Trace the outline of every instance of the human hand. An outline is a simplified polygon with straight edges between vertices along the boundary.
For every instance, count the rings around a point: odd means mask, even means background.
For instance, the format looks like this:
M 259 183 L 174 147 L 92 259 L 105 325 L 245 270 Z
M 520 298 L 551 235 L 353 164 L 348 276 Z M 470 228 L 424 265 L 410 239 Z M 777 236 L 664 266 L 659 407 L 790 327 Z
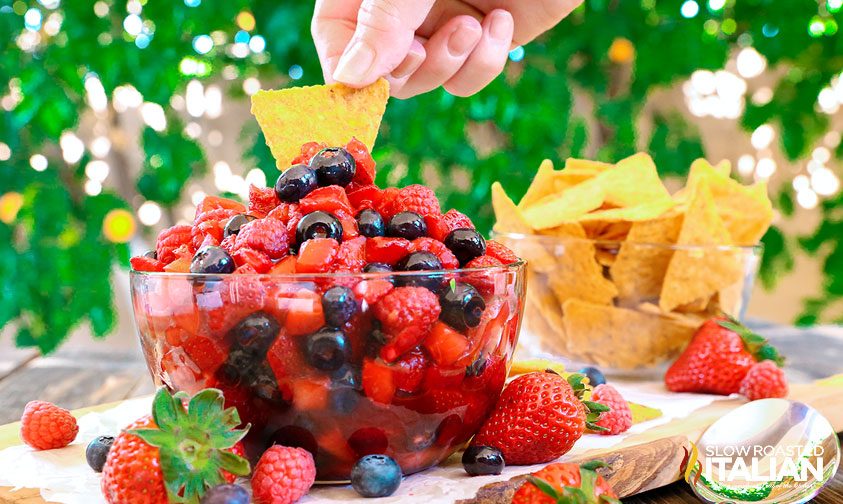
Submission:
M 480 91 L 502 72 L 511 47 L 525 44 L 554 26 L 584 0 L 317 0 L 311 29 L 326 82 L 341 82 L 354 87 L 366 86 L 385 76 L 390 82 L 392 96 L 406 98 L 433 90 L 441 86 L 454 95 L 467 96 Z

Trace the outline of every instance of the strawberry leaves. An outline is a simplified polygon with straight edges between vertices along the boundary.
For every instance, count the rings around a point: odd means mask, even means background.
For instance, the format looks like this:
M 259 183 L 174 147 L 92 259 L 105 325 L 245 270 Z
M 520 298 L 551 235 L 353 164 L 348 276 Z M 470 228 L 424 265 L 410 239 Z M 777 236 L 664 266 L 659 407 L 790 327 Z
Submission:
M 206 489 L 225 482 L 223 471 L 240 476 L 250 474 L 250 467 L 247 460 L 228 451 L 245 436 L 249 428 L 236 429 L 241 424 L 236 408 L 225 408 L 222 391 L 215 389 L 206 389 L 189 398 L 187 394 L 181 392 L 171 395 L 162 387 L 153 399 L 152 416 L 158 428 L 137 429 L 130 432 L 148 444 L 158 448 L 164 482 L 171 502 L 194 504 L 198 503 Z
M 567 380 L 569 384 L 586 409 L 586 428 L 594 432 L 600 432 L 609 430 L 597 424 L 602 414 L 611 411 L 609 407 L 593 401 L 583 400 L 584 395 L 591 388 L 586 385 L 586 376 L 583 374 L 575 373 L 568 376 Z
M 544 479 L 531 475 L 526 476 L 527 481 L 535 486 L 543 493 L 550 497 L 558 504 L 620 504 L 621 500 L 605 495 L 596 496 L 598 475 L 594 469 L 608 467 L 603 461 L 592 461 L 580 465 L 580 487 L 569 486 L 557 488 Z
M 732 317 L 725 319 L 716 321 L 720 326 L 728 330 L 732 331 L 740 336 L 747 351 L 753 355 L 758 362 L 765 360 L 770 360 L 776 363 L 781 368 L 784 364 L 784 357 L 780 355 L 777 349 L 768 343 L 768 341 L 759 334 L 755 333 Z

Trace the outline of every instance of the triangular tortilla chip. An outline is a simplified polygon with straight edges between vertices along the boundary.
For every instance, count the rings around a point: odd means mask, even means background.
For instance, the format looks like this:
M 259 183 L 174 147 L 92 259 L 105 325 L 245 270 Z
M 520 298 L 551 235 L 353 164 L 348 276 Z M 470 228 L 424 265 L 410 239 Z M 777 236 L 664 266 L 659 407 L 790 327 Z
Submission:
M 301 146 L 309 142 L 322 142 L 331 146 L 345 145 L 355 137 L 372 149 L 374 145 L 389 96 L 389 84 L 384 78 L 365 88 L 356 89 L 340 84 L 335 84 L 264 91 L 260 91 L 253 95 L 251 110 L 262 130 L 279 169 L 286 169 L 294 158 L 299 155 Z
M 655 165 L 651 157 L 647 154 L 639 153 L 619 161 L 613 168 L 605 170 L 592 181 L 602 184 L 606 189 L 606 203 L 619 207 L 635 206 L 662 200 L 670 199 L 670 195 L 660 179 Z
M 554 167 L 552 161 L 548 160 L 544 160 L 537 171 L 528 189 L 518 205 L 522 209 L 528 205 L 554 192 Z
M 666 273 L 659 304 L 662 311 L 670 311 L 678 306 L 711 296 L 718 291 L 739 281 L 742 276 L 742 269 L 737 251 L 731 247 L 731 237 L 723 221 L 717 211 L 707 180 L 702 180 L 694 186 L 693 191 L 677 242 L 679 246 L 669 263 Z
M 531 234 L 533 230 L 525 220 L 520 210 L 506 193 L 500 182 L 494 182 L 491 187 L 492 203 L 493 209 L 496 219 L 493 229 L 497 232 L 502 233 Z
M 556 227 L 563 223 L 576 221 L 587 213 L 600 207 L 605 199 L 605 189 L 599 184 L 592 183 L 598 179 L 596 178 L 570 188 L 560 193 L 548 195 L 531 205 L 524 208 L 523 213 L 525 219 L 534 229 L 544 229 Z
M 642 203 L 638 205 L 620 208 L 613 208 L 595 211 L 581 217 L 580 222 L 589 221 L 602 221 L 613 222 L 624 221 L 633 222 L 651 220 L 659 217 L 675 206 L 676 202 L 669 198 L 661 198 L 656 200 Z

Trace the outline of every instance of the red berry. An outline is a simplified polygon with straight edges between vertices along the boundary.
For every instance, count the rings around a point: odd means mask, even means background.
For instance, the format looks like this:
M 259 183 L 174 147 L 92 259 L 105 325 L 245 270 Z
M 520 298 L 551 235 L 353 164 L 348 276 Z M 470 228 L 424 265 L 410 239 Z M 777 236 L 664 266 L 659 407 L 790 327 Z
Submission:
M 315 480 L 316 470 L 313 458 L 310 452 L 302 448 L 294 448 L 276 445 L 264 452 L 254 470 L 251 483 L 254 501 L 258 504 L 289 504 L 297 501 L 308 492 Z
M 31 447 L 37 450 L 45 450 L 62 448 L 73 442 L 79 430 L 76 420 L 68 411 L 46 401 L 31 401 L 26 406 L 21 421 L 20 434 L 23 441 Z
M 511 250 L 509 248 L 494 240 L 486 240 L 486 255 L 490 256 L 498 260 L 503 264 L 510 264 L 519 260 L 518 256 Z
M 178 225 L 162 230 L 157 239 L 156 251 L 158 260 L 165 264 L 172 262 L 175 258 L 174 251 L 181 246 L 192 243 L 192 228 L 188 225 Z
M 391 366 L 393 373 L 393 378 L 396 389 L 408 394 L 412 394 L 418 391 L 422 383 L 428 363 L 428 359 L 424 352 L 419 349 L 414 349 L 409 352 Z
M 366 237 L 357 237 L 349 240 L 346 240 L 341 243 L 336 257 L 332 266 L 332 270 L 338 272 L 361 272 L 366 263 Z
M 437 321 L 434 325 L 423 344 L 433 360 L 439 365 L 448 366 L 454 364 L 462 357 L 464 357 L 469 349 L 469 341 L 465 336 L 441 321 Z
M 471 220 L 465 215 L 455 209 L 451 209 L 443 215 L 439 214 L 428 214 L 425 218 L 428 229 L 428 235 L 433 238 L 439 241 L 444 241 L 448 234 L 455 229 L 466 228 L 474 229 L 475 227 Z
M 197 305 L 207 324 L 208 329 L 215 332 L 226 332 L 248 315 L 263 308 L 266 297 L 265 289 L 259 278 L 246 275 L 234 274 L 226 277 L 218 283 L 205 283 L 204 292 L 196 298 L 211 300 L 206 302 L 198 301 Z
M 233 210 L 237 213 L 246 213 L 246 208 L 243 204 L 233 200 L 214 196 L 206 196 L 197 207 L 196 211 L 196 215 L 202 214 L 215 209 L 224 209 Z
M 335 214 L 338 209 L 350 214 L 352 213 L 352 208 L 345 191 L 342 187 L 335 185 L 330 186 L 320 187 L 314 190 L 305 197 L 301 199 L 299 203 L 302 214 L 307 214 L 319 210 L 333 214 Z
M 380 351 L 381 358 L 388 362 L 392 362 L 411 349 L 415 347 L 426 337 L 434 323 L 438 318 L 441 310 L 437 296 L 427 289 L 422 287 L 400 287 L 394 289 L 386 295 L 375 305 L 374 312 L 375 317 L 381 322 L 383 330 L 389 340 Z
M 375 402 L 383 404 L 390 404 L 395 392 L 395 386 L 393 373 L 386 364 L 379 360 L 365 359 L 363 363 L 362 372 L 362 384 L 365 395 Z
M 411 242 L 403 238 L 374 237 L 367 240 L 366 245 L 366 258 L 367 262 L 379 262 L 393 265 L 409 254 L 412 246 Z
M 335 240 L 331 238 L 314 238 L 304 242 L 300 248 L 296 267 L 298 273 L 321 273 L 329 271 L 339 249 L 339 243 Z
M 375 209 L 382 215 L 385 221 L 387 221 L 399 211 L 393 208 L 395 200 L 397 199 L 400 191 L 398 188 L 391 187 L 389 188 L 385 188 L 382 192 L 380 201 L 376 205 Z
M 271 268 L 269 272 L 272 274 L 285 275 L 293 274 L 296 272 L 296 268 L 297 260 L 296 256 L 291 255 L 282 259 Z
M 323 326 L 325 322 L 321 300 L 321 297 L 316 293 L 307 289 L 301 289 L 291 298 L 286 298 L 286 313 L 285 328 L 288 335 L 295 336 L 310 334 L 316 331 Z
M 301 148 L 300 155 L 292 160 L 291 166 L 299 164 L 307 165 L 314 156 L 320 151 L 327 147 L 327 144 L 316 142 L 311 142 L 304 144 Z
M 129 430 L 153 428 L 157 427 L 151 416 L 145 416 L 126 427 L 113 443 L 102 473 L 101 489 L 106 501 L 110 504 L 120 504 L 134 502 L 149 504 L 165 504 L 169 502 L 160 466 L 159 449 L 146 443 L 136 436 L 125 432 Z
M 438 199 L 432 189 L 421 185 L 415 184 L 400 189 L 396 197 L 391 203 L 390 207 L 384 215 L 390 217 L 402 211 L 409 211 L 414 212 L 422 216 L 433 214 L 435 215 L 440 214 L 440 205 Z
M 280 220 L 264 218 L 252 221 L 242 226 L 238 234 L 235 243 L 235 250 L 242 247 L 249 248 L 262 252 L 267 255 L 270 259 L 279 259 L 285 256 L 289 251 L 289 246 L 287 230 L 286 226 Z
M 370 184 L 374 183 L 376 172 L 375 167 L 375 163 L 365 144 L 354 138 L 347 144 L 346 149 L 352 156 L 355 160 L 356 168 L 355 175 L 352 182 L 358 184 Z
M 164 266 L 159 260 L 144 256 L 139 256 L 130 258 L 130 263 L 133 270 L 147 272 L 164 272 Z
M 558 492 L 577 490 L 585 490 L 582 486 L 582 472 L 587 471 L 572 463 L 553 463 L 532 475 L 546 482 Z M 525 481 L 518 489 L 512 499 L 512 504 L 556 504 L 557 500 L 547 494 L 529 481 Z M 601 475 L 596 475 L 593 486 L 589 488 L 592 495 L 582 494 L 583 502 L 613 502 L 603 496 L 617 500 L 617 495 Z
M 346 189 L 348 198 L 351 205 L 358 211 L 365 208 L 375 208 L 382 198 L 382 191 L 375 185 L 356 186 L 353 182 Z
M 787 397 L 789 391 L 787 381 L 783 370 L 772 361 L 765 360 L 753 365 L 749 370 L 740 385 L 739 393 L 751 401 L 769 398 L 783 398 Z
M 600 433 L 606 435 L 613 435 L 620 434 L 627 431 L 632 425 L 632 414 L 628 403 L 614 387 L 608 384 L 601 384 L 594 388 L 592 393 L 591 400 L 598 403 L 609 407 L 610 411 L 602 413 L 599 420 L 596 424 L 609 430 L 601 431 Z
M 372 306 L 393 289 L 394 285 L 389 280 L 383 279 L 369 279 L 358 282 L 353 289 L 356 297 L 366 303 L 366 306 Z
M 438 258 L 443 268 L 448 269 L 455 269 L 459 267 L 459 261 L 450 249 L 443 243 L 432 238 L 426 237 L 421 237 L 412 241 L 410 252 L 414 252 L 423 251 L 432 253 Z
M 219 208 L 207 211 L 201 214 L 197 214 L 192 227 L 192 244 L 194 249 L 198 249 L 205 245 L 218 245 L 223 238 L 224 230 L 225 225 L 231 217 L 238 214 L 235 210 Z
M 230 253 L 238 268 L 236 273 L 247 273 L 241 268 L 248 266 L 252 273 L 267 273 L 273 266 L 273 261 L 263 252 L 246 247 L 237 247 Z
M 466 275 L 464 281 L 472 285 L 482 294 L 489 295 L 495 293 L 495 277 L 498 272 L 492 271 L 484 271 L 482 272 L 473 272 Z M 465 268 L 469 269 L 476 268 L 490 268 L 502 266 L 501 261 L 488 255 L 484 255 L 475 258 L 465 264 Z
M 249 191 L 249 205 L 248 210 L 249 214 L 253 215 L 260 218 L 264 217 L 281 203 L 273 187 L 259 188 L 250 184 Z

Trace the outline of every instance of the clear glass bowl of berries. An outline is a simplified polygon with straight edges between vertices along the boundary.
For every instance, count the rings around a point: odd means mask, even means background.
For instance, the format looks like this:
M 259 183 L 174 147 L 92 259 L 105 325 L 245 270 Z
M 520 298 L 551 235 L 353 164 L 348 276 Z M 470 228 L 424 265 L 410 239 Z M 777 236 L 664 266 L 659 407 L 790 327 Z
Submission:
M 177 391 L 192 393 L 211 386 L 223 390 L 228 405 L 237 407 L 243 421 L 252 424 L 245 446 L 253 459 L 273 444 L 302 447 L 314 453 L 319 481 L 345 481 L 358 458 L 379 452 L 394 457 L 406 475 L 439 463 L 469 440 L 490 412 L 503 387 L 519 331 L 525 292 L 524 263 L 502 244 L 484 239 L 465 215 L 453 210 L 443 213 L 432 191 L 420 185 L 383 189 L 374 186 L 374 164 L 364 145 L 354 140 L 342 149 L 307 143 L 291 168 L 282 172 L 274 189 L 252 188 L 248 205 L 210 195 L 198 207 L 194 223 L 167 228 L 158 237 L 156 250 L 132 259 L 131 289 L 136 320 L 147 363 L 156 383 Z

